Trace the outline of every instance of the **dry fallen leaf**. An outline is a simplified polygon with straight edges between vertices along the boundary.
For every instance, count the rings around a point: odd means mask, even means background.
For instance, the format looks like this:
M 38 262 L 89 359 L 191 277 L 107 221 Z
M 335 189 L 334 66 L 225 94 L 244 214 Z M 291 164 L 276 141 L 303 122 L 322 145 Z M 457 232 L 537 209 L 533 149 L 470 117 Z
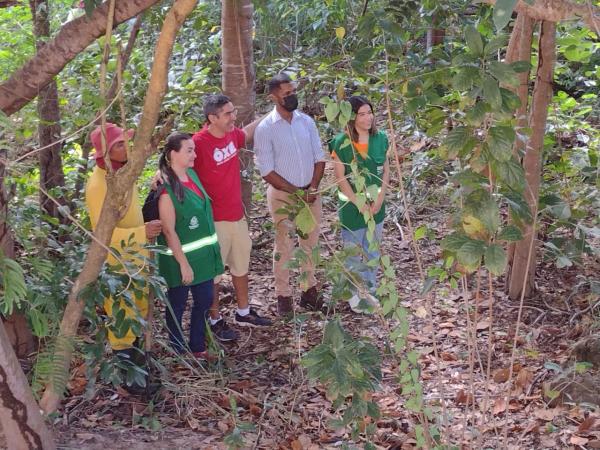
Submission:
M 493 377 L 494 382 L 499 383 L 503 383 L 507 381 L 508 381 L 510 372 L 509 368 L 504 368 L 500 369 L 494 370 Z
M 592 428 L 596 421 L 596 417 L 590 416 L 583 421 L 582 421 L 578 427 L 578 431 L 579 433 L 583 433 L 588 431 Z
M 534 410 L 534 416 L 542 420 L 548 421 L 552 421 L 561 411 L 561 410 L 557 408 L 549 409 L 537 408 L 539 409 Z
M 479 331 L 486 329 L 490 327 L 490 321 L 486 319 L 479 321 L 476 325 L 476 330 Z
M 592 440 L 588 442 L 587 445 L 588 448 L 596 449 L 600 449 L 600 440 Z
M 516 380 L 516 385 L 522 388 L 523 389 L 527 388 L 533 379 L 533 375 L 528 369 L 524 368 L 518 372 L 518 374 Z
M 504 398 L 497 398 L 493 405 L 492 412 L 494 415 L 498 415 L 506 410 L 506 402 Z
M 427 316 L 427 310 L 422 306 L 418 306 L 420 307 L 417 307 L 414 313 L 416 316 L 422 319 L 426 318 Z
M 467 393 L 462 389 L 457 392 L 457 393 L 455 397 L 455 403 L 458 405 L 462 405 L 473 404 L 473 397 L 471 393 Z
M 570 439 L 570 443 L 574 445 L 578 445 L 582 446 L 587 444 L 589 440 L 589 439 L 575 435 L 572 435 Z
M 223 433 L 225 433 L 229 431 L 229 427 L 227 423 L 223 421 L 218 421 L 217 424 L 217 428 Z
M 441 351 L 440 356 L 443 361 L 457 361 L 458 359 L 458 358 L 454 353 L 448 352 L 442 352 Z

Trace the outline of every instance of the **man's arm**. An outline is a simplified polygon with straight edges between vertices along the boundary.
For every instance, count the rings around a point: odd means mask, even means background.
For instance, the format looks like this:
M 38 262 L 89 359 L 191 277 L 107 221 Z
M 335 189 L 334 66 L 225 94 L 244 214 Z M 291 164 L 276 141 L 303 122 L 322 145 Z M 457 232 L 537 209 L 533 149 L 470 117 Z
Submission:
M 278 174 L 273 170 L 263 177 L 264 180 L 275 188 L 275 189 L 287 192 L 291 194 L 295 193 L 299 188 L 293 185 L 286 180 Z
M 253 143 L 254 139 L 254 135 L 256 128 L 261 121 L 270 113 L 267 113 L 255 120 L 249 124 L 243 127 L 242 131 L 244 132 L 245 136 L 246 145 L 250 145 Z

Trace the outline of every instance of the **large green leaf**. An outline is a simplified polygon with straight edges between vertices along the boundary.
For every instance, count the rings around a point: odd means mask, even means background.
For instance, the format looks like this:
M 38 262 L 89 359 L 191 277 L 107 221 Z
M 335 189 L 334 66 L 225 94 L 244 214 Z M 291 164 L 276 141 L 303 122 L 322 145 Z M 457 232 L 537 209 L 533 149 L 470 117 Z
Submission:
M 466 113 L 465 119 L 468 124 L 472 126 L 477 126 L 481 124 L 485 118 L 485 114 L 490 111 L 490 107 L 486 102 L 482 101 L 478 101 L 473 107 L 468 109 Z
M 511 224 L 503 228 L 497 237 L 498 240 L 508 241 L 512 242 L 516 242 L 522 240 L 523 236 L 521 230 L 516 226 Z
M 486 189 L 477 189 L 471 193 L 465 198 L 463 210 L 466 215 L 472 215 L 478 219 L 490 233 L 495 233 L 500 225 L 500 218 L 498 205 L 494 199 Z
M 467 187 L 477 188 L 484 184 L 488 183 L 488 179 L 484 176 L 476 172 L 471 169 L 467 169 L 456 174 L 451 177 L 451 181 Z
M 489 149 L 494 158 L 499 161 L 507 161 L 511 159 L 513 145 L 516 134 L 513 128 L 508 126 L 498 126 L 490 128 L 488 138 Z
M 449 132 L 444 143 L 450 151 L 458 151 L 462 149 L 466 142 L 468 138 L 472 136 L 472 130 L 468 127 L 461 126 L 453 129 Z
M 523 60 L 519 61 L 516 61 L 510 64 L 510 65 L 515 72 L 520 73 L 528 72 L 531 68 L 531 66 L 530 62 Z
M 476 56 L 483 56 L 483 52 L 484 46 L 482 38 L 480 34 L 475 27 L 471 26 L 467 26 L 465 30 L 465 38 L 468 46 L 471 52 Z
M 464 244 L 472 240 L 467 236 L 461 233 L 454 232 L 442 239 L 441 244 L 442 249 L 448 250 L 453 252 L 457 252 Z
M 517 74 L 511 66 L 503 62 L 497 61 L 491 61 L 489 64 L 489 71 L 496 79 L 502 83 L 507 84 L 513 86 L 518 85 L 519 81 L 517 77 Z
M 523 192 L 525 185 L 525 174 L 522 166 L 513 158 L 507 161 L 501 161 L 495 160 L 491 162 L 492 171 L 499 179 L 503 183 L 511 189 L 518 192 Z
M 493 37 L 485 46 L 485 54 L 488 55 L 492 54 L 503 48 L 507 46 L 508 42 L 508 35 L 503 33 Z
M 452 80 L 452 84 L 454 88 L 460 91 L 464 91 L 469 89 L 473 86 L 474 82 L 477 82 L 480 78 L 480 71 L 478 67 L 472 66 L 465 66 L 460 68 Z
M 506 265 L 507 261 L 507 257 L 505 251 L 500 245 L 496 244 L 490 244 L 485 251 L 484 260 L 485 267 L 494 275 L 500 275 L 504 272 Z
M 511 213 L 518 219 L 527 223 L 532 223 L 532 217 L 530 209 L 528 205 L 520 193 L 513 191 L 507 190 L 503 190 L 501 194 L 509 206 Z
M 503 29 L 509 22 L 511 18 L 514 9 L 518 0 L 497 0 L 493 8 L 493 20 L 497 30 L 499 31 Z
M 483 95 L 486 101 L 495 109 L 500 107 L 502 103 L 502 99 L 499 85 L 497 80 L 487 74 L 484 78 L 482 83 Z
M 504 88 L 500 88 L 502 99 L 502 105 L 506 113 L 507 112 L 514 113 L 515 110 L 521 105 L 521 101 L 519 97 L 513 92 L 509 90 Z
M 313 231 L 317 224 L 313 215 L 308 205 L 305 205 L 299 212 L 295 218 L 295 222 L 298 229 L 304 234 L 308 234 Z
M 465 266 L 470 267 L 475 267 L 479 265 L 485 250 L 485 246 L 484 242 L 476 240 L 471 239 L 460 247 L 460 248 L 457 252 L 457 258 L 458 262 Z

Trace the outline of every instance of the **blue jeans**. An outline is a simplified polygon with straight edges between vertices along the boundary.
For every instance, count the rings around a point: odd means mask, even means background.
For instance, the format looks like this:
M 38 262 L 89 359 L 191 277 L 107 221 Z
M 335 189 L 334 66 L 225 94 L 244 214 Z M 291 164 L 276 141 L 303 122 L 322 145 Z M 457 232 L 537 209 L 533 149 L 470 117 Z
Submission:
M 191 286 L 181 286 L 168 289 L 167 294 L 171 308 L 167 307 L 166 314 L 166 322 L 171 343 L 174 349 L 179 352 L 185 351 L 186 347 L 185 341 L 182 332 L 182 317 L 185 310 L 190 290 L 192 294 L 193 302 L 191 313 L 190 336 L 189 348 L 193 352 L 201 352 L 206 350 L 205 338 L 206 332 L 206 317 L 213 300 L 213 279 Z
M 377 288 L 377 276 L 379 267 L 366 267 L 364 266 L 369 260 L 380 257 L 380 250 L 369 251 L 369 242 L 367 239 L 367 228 L 355 230 L 350 230 L 342 228 L 341 233 L 344 248 L 359 247 L 360 251 L 359 255 L 348 257 L 345 263 L 347 269 L 353 272 L 359 273 L 362 279 L 371 293 L 375 292 Z M 376 225 L 374 236 L 375 241 L 379 244 L 381 243 L 383 230 L 383 222 Z

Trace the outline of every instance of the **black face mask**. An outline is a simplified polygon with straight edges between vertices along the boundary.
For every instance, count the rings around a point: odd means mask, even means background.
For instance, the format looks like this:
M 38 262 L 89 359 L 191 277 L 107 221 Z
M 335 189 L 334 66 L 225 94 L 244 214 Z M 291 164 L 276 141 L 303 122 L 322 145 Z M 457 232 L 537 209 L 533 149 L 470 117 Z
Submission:
M 283 98 L 283 105 L 282 103 L 283 108 L 287 110 L 288 112 L 292 112 L 297 109 L 298 105 L 298 99 L 296 94 L 291 94 Z

